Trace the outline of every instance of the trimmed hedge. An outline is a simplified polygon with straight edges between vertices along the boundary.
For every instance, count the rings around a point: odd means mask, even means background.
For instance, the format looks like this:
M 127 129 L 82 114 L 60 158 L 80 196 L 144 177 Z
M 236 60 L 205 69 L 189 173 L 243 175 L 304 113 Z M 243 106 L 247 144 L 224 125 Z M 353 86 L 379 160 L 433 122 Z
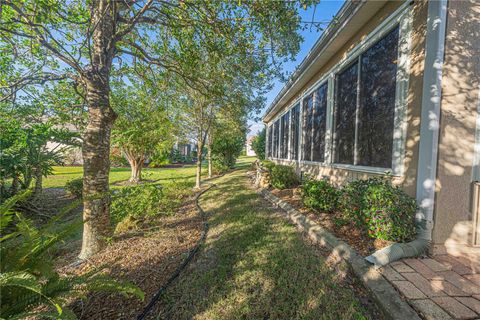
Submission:
M 333 212 L 337 210 L 339 197 L 339 192 L 329 181 L 325 180 L 318 180 L 308 179 L 303 182 L 301 187 L 303 204 L 307 207 L 318 211 L 327 212 Z

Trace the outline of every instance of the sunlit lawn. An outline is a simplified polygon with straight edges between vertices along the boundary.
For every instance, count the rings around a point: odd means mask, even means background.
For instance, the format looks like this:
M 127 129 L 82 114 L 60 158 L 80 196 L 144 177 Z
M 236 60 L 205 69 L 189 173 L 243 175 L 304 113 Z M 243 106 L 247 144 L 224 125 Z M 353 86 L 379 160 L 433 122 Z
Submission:
M 195 165 L 191 164 L 182 167 L 170 168 L 145 168 L 142 170 L 143 178 L 149 180 L 158 180 L 159 183 L 167 183 L 175 180 L 186 179 L 194 181 L 195 177 Z M 65 186 L 66 182 L 73 179 L 82 177 L 83 173 L 83 168 L 80 166 L 71 167 L 73 166 L 55 166 L 53 174 L 44 179 L 43 184 L 44 188 L 61 188 Z M 127 180 L 130 176 L 130 168 L 112 168 L 110 174 L 110 183 Z M 254 161 L 255 157 L 241 157 L 238 161 L 238 166 L 245 166 Z M 206 164 L 203 165 L 202 174 L 205 177 L 207 173 L 206 170 Z

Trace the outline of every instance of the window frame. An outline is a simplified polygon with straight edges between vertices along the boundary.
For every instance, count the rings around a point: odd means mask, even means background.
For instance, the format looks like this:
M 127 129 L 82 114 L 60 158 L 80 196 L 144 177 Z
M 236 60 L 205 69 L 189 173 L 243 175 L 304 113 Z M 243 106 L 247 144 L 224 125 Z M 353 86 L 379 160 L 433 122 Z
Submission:
M 338 62 L 301 94 L 285 109 L 269 122 L 272 126 L 280 117 L 298 104 L 300 105 L 300 130 L 298 146 L 298 159 L 291 159 L 290 144 L 290 138 L 288 144 L 288 159 L 282 159 L 271 157 L 272 160 L 285 160 L 296 161 L 300 164 L 318 165 L 360 172 L 383 174 L 389 173 L 395 176 L 403 176 L 405 170 L 404 165 L 407 124 L 407 111 L 410 68 L 410 61 L 412 25 L 412 12 L 410 3 L 406 2 L 384 20 Z M 335 76 L 356 59 L 358 61 L 363 53 L 397 26 L 399 27 L 398 58 L 396 79 L 395 98 L 394 128 L 392 154 L 392 168 L 386 168 L 347 164 L 333 163 L 334 141 L 333 137 L 334 133 L 333 125 L 335 96 Z M 328 82 L 325 142 L 325 151 L 324 162 L 310 161 L 303 160 L 303 139 L 304 135 L 303 128 L 303 99 L 316 90 L 326 82 Z M 289 120 L 289 135 L 292 135 L 291 114 Z

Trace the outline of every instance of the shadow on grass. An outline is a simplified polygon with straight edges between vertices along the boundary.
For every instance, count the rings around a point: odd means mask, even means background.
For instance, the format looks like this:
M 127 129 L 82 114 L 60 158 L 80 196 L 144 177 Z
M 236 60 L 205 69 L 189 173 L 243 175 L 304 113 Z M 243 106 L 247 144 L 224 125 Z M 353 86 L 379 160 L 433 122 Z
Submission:
M 170 288 L 157 307 L 156 312 L 156 319 L 261 319 L 362 319 L 365 312 L 353 292 L 342 279 L 325 266 L 325 260 L 310 246 L 306 244 L 295 228 L 274 214 L 275 210 L 252 190 L 245 187 L 245 178 L 242 171 L 237 171 L 219 179 L 217 188 L 205 194 L 201 202 L 202 207 L 210 213 L 210 232 L 207 240 L 196 260 L 186 269 L 178 282 Z

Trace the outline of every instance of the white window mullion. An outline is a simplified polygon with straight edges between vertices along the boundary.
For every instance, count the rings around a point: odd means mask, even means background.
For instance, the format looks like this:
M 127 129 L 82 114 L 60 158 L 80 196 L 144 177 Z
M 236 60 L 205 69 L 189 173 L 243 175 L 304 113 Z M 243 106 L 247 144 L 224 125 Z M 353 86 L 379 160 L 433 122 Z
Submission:
M 317 96 L 317 91 L 315 88 L 314 91 L 312 93 L 312 106 L 311 119 L 308 120 L 311 121 L 311 126 L 310 139 L 311 143 L 310 150 L 310 161 L 314 162 L 313 161 L 314 139 L 315 122 L 314 122 L 317 110 L 315 109 L 318 97 Z
M 325 138 L 325 153 L 324 158 L 326 163 L 330 164 L 334 160 L 332 159 L 333 153 L 333 119 L 334 87 L 334 78 L 332 74 L 328 79 L 327 98 L 326 124 L 326 130 L 324 140 Z
M 355 119 L 355 123 L 354 144 L 354 165 L 358 164 L 359 157 L 358 146 L 358 131 L 359 119 L 360 95 L 360 91 L 361 69 L 361 55 L 359 55 L 357 61 L 357 94 L 356 98 Z
M 299 161 L 303 161 L 304 158 L 303 153 L 303 145 L 304 127 L 303 108 L 303 96 L 300 100 L 299 105 L 300 105 L 299 119 L 299 130 L 298 157 Z

